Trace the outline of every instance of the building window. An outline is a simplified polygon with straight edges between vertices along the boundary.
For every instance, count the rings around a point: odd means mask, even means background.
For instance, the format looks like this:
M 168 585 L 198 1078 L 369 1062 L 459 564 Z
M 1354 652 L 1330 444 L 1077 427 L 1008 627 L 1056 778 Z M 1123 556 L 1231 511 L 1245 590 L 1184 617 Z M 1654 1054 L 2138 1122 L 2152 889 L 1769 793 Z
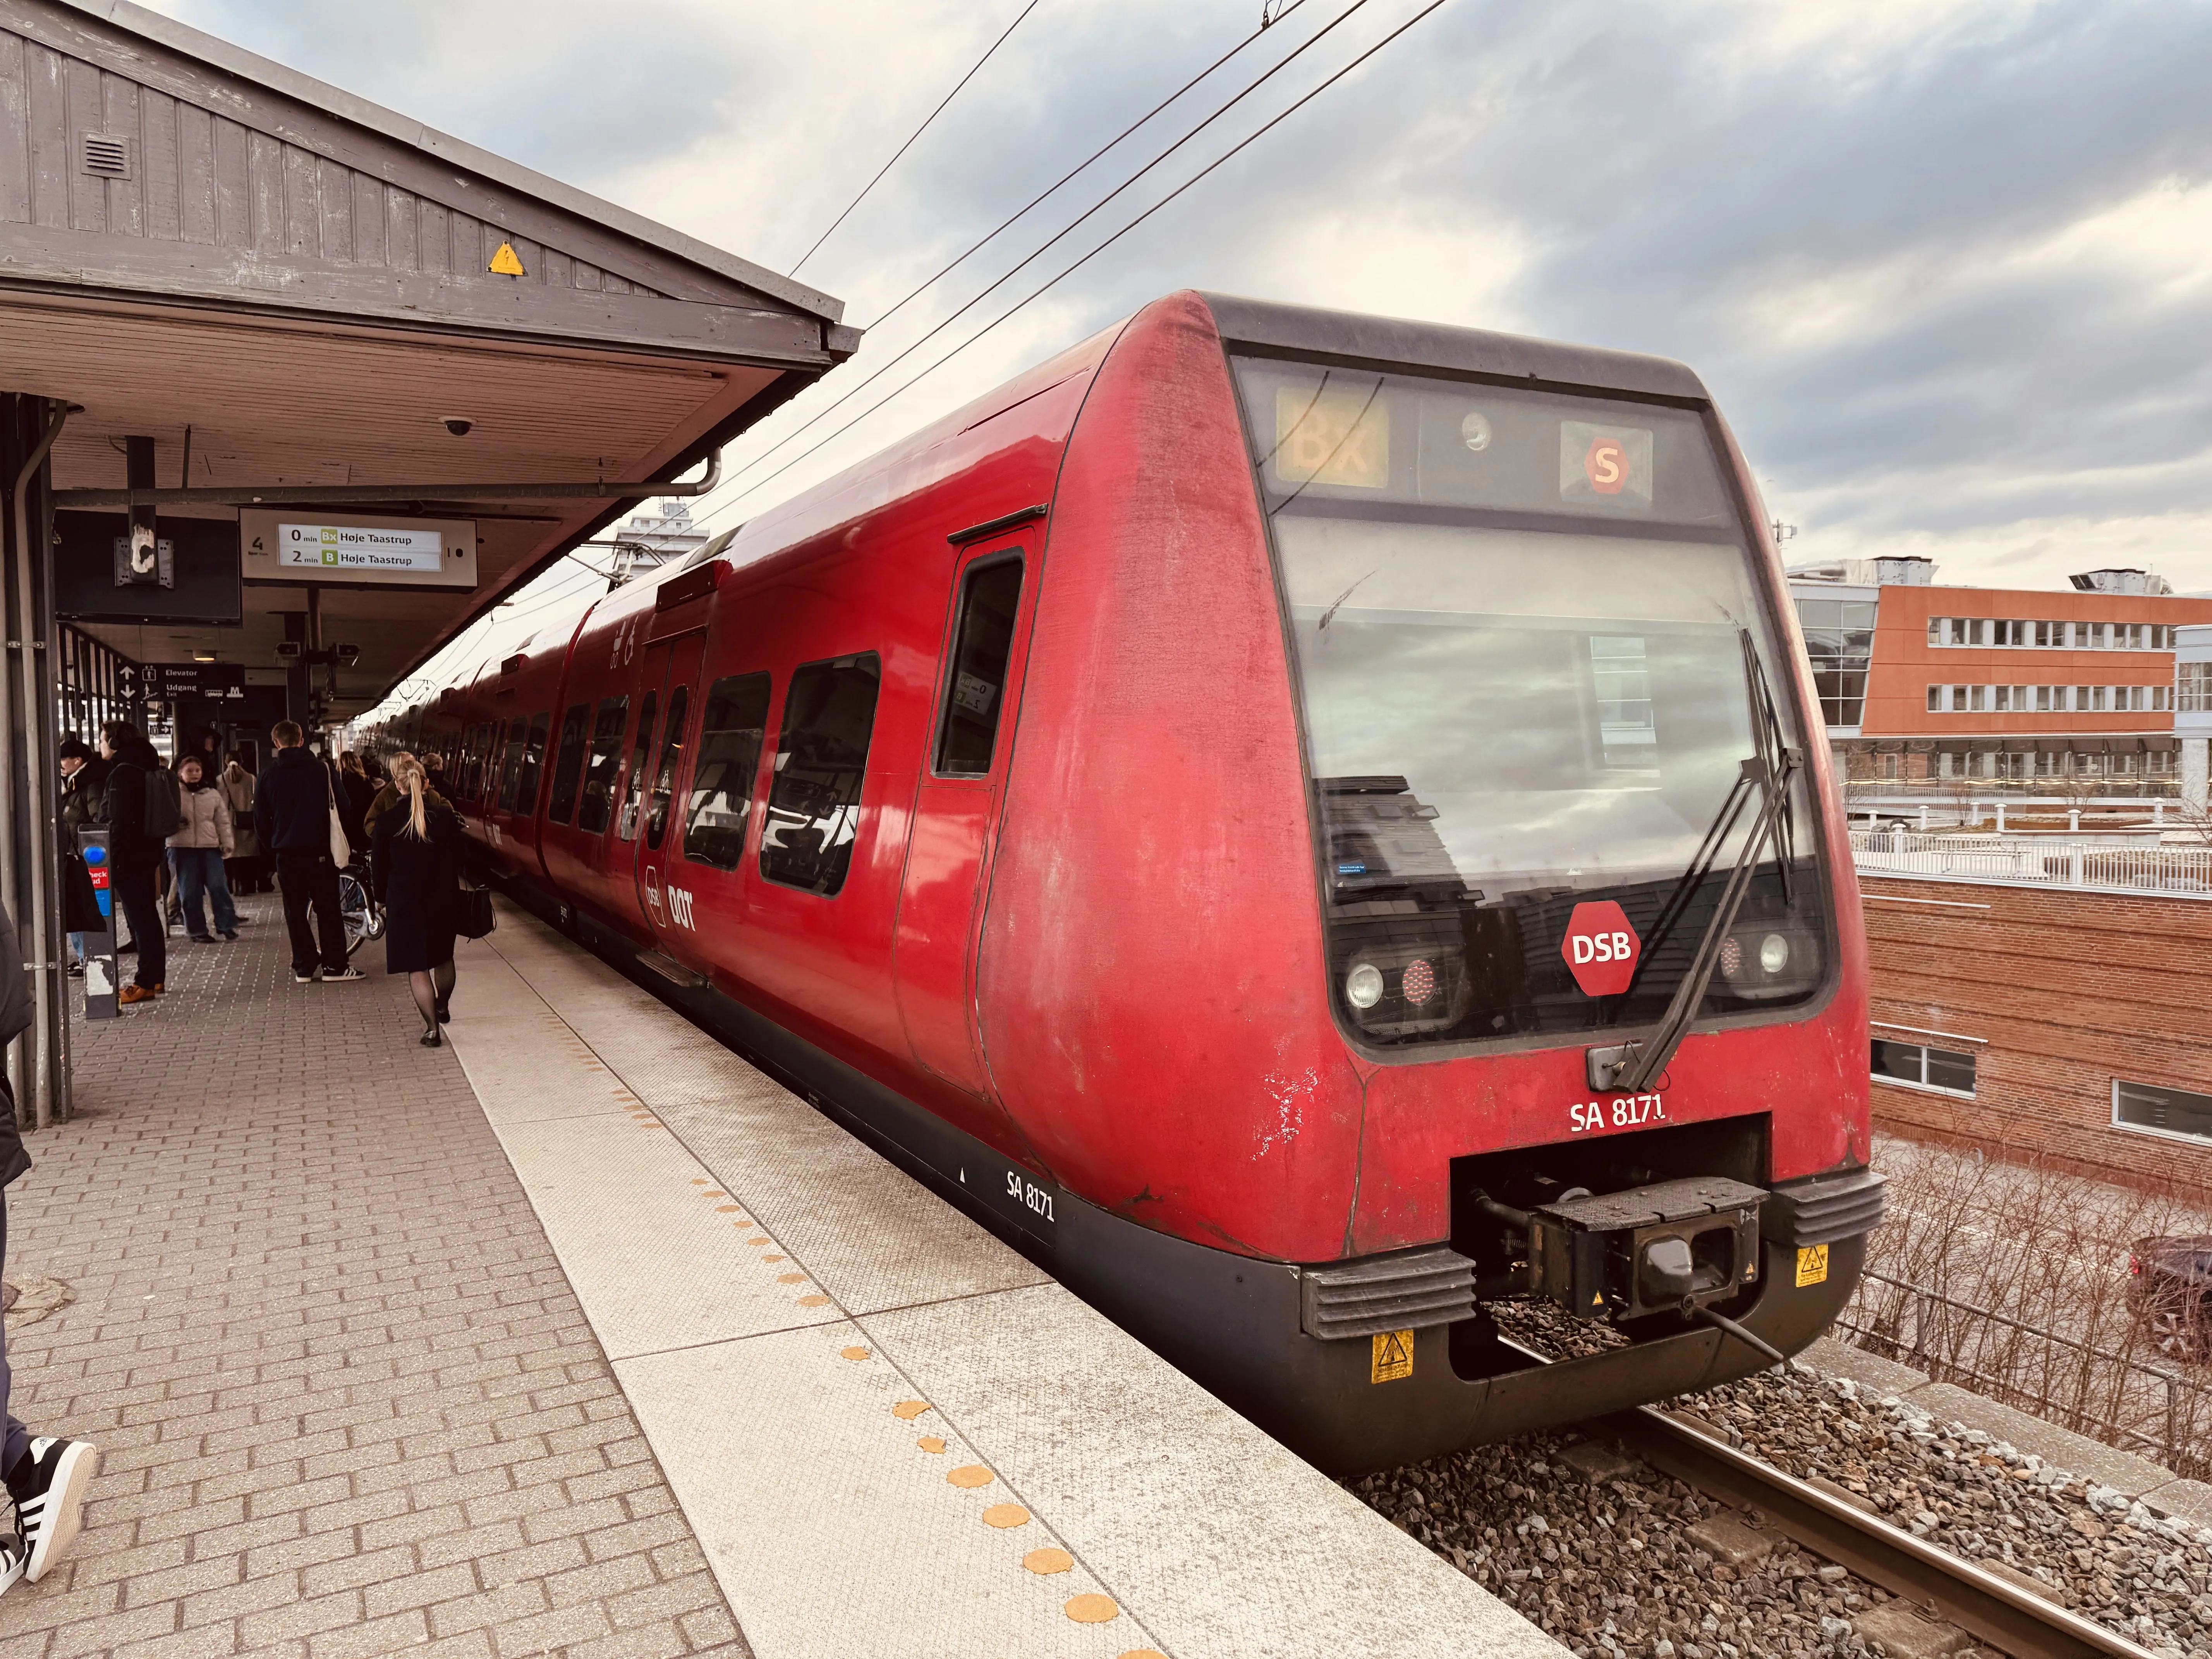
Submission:
M 1971 1054 L 1948 1051 L 1921 1045 L 1877 1039 L 1872 1042 L 1871 1075 L 1877 1080 L 1968 1098 L 1975 1095 L 1976 1057 Z
M 2179 1090 L 2116 1080 L 2113 1085 L 2113 1122 L 2118 1127 L 2203 1143 L 2212 1143 L 2212 1096 Z
M 2186 662 L 2177 665 L 2179 695 L 2177 707 L 2180 712 L 2201 713 L 2212 712 L 2212 662 Z
M 1866 685 L 1873 650 L 1878 605 L 1874 602 L 1800 598 L 1796 604 L 1826 724 L 1832 727 L 1856 727 L 1863 723 Z

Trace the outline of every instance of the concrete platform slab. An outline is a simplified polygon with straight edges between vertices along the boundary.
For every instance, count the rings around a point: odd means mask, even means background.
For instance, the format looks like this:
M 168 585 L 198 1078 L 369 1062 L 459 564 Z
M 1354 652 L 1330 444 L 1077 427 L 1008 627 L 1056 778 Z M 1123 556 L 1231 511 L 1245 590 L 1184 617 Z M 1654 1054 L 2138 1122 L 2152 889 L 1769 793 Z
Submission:
M 1184 1378 L 989 1235 L 726 1051 L 704 1052 L 687 1023 L 530 918 L 503 906 L 501 931 L 466 953 L 453 1036 L 490 1115 L 731 1607 L 759 1659 L 836 1655 L 1299 1656 L 1474 1655 L 1559 1659 L 1551 1639 Z M 621 1089 L 637 1109 L 601 1110 L 594 1091 Z M 781 1297 L 794 1312 L 763 1323 Z

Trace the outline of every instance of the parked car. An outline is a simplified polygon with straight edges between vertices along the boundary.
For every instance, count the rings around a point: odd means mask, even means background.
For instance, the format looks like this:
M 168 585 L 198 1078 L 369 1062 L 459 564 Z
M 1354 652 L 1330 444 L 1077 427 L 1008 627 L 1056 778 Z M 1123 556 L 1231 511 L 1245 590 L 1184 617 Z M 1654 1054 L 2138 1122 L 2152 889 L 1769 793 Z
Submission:
M 2212 1235 L 2147 1237 L 2130 1245 L 2128 1304 L 2160 1350 L 2170 1357 L 2199 1364 L 2212 1360 Z

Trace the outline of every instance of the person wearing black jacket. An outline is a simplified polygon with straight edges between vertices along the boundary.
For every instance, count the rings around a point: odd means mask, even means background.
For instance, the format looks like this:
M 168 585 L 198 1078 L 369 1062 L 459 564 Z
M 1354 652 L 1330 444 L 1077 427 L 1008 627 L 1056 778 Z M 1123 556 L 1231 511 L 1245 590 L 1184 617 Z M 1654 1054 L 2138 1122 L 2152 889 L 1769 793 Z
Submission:
M 12 1378 L 6 1355 L 4 1332 L 0 1334 L 0 1475 L 16 1506 L 16 1526 L 13 1531 L 0 1530 L 0 1592 L 21 1578 L 40 1579 L 73 1540 L 79 1529 L 82 1501 L 99 1466 L 99 1449 L 87 1442 L 33 1434 L 8 1409 Z M 0 908 L 0 1048 L 3 1048 L 33 1024 L 35 1007 L 23 970 L 23 954 L 9 916 Z M 6 1237 L 5 1187 L 32 1168 L 16 1126 L 15 1104 L 3 1073 L 0 1071 L 0 1268 L 4 1267 Z
M 284 720 L 271 729 L 275 754 L 259 775 L 253 811 L 259 846 L 274 855 L 290 942 L 295 982 L 352 982 L 366 977 L 349 964 L 338 887 L 338 869 L 331 860 L 330 839 L 334 791 L 328 769 L 303 746 L 304 733 L 296 723 Z
M 448 1003 L 457 979 L 454 958 L 465 838 L 459 820 L 447 801 L 428 787 L 423 767 L 410 755 L 402 755 L 392 766 L 395 803 L 377 818 L 373 834 L 372 867 L 377 894 L 386 907 L 386 973 L 409 975 L 412 994 L 424 1023 L 422 1046 L 441 1047 L 441 1024 L 449 1019 Z
M 166 839 L 144 833 L 148 775 L 162 769 L 160 758 L 137 726 L 117 720 L 102 725 L 100 753 L 110 764 L 106 799 L 112 893 L 129 922 L 137 954 L 133 983 L 121 988 L 118 1002 L 125 1006 L 151 1000 L 166 988 L 166 926 L 158 894 L 156 872 L 166 868 Z
M 78 830 L 104 823 L 106 787 L 112 763 L 93 753 L 78 738 L 65 738 L 58 747 L 59 769 L 63 780 L 60 818 L 62 832 L 60 852 L 66 883 L 74 883 L 70 860 L 79 858 Z M 82 973 L 85 930 L 69 933 L 70 972 L 73 976 Z

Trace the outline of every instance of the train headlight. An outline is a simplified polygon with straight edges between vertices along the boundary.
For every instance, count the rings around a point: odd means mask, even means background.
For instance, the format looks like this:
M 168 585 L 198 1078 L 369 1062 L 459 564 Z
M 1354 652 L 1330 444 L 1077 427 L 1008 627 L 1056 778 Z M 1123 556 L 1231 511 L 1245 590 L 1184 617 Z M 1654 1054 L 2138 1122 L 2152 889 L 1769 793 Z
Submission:
M 1384 980 L 1381 970 L 1370 963 L 1362 963 L 1352 968 L 1345 982 L 1346 999 L 1353 1007 L 1364 1010 L 1374 1006 L 1382 998 L 1384 989 Z
M 1790 942 L 1783 933 L 1769 933 L 1762 939 L 1759 950 L 1759 963 L 1762 972 L 1770 976 L 1780 974 L 1789 963 L 1790 954 Z

